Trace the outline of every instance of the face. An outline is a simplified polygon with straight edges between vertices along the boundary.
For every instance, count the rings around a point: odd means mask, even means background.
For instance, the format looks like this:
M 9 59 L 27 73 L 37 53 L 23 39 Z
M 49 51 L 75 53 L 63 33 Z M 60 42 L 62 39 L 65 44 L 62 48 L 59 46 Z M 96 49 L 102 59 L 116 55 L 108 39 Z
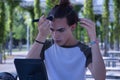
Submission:
M 72 36 L 72 32 L 71 28 L 67 23 L 67 22 L 66 18 L 59 18 L 61 19 L 56 19 L 53 21 L 51 26 L 50 29 L 51 34 L 54 41 L 56 43 L 59 45 L 69 45 L 70 43 L 70 39 L 71 41 L 73 34 Z

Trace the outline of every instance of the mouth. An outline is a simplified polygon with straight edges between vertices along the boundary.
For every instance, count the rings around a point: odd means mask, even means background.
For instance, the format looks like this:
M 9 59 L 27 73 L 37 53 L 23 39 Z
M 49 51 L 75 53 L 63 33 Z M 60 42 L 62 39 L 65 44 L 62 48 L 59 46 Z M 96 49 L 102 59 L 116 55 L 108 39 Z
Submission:
M 60 40 L 53 40 L 57 43 L 60 43 L 62 41 Z

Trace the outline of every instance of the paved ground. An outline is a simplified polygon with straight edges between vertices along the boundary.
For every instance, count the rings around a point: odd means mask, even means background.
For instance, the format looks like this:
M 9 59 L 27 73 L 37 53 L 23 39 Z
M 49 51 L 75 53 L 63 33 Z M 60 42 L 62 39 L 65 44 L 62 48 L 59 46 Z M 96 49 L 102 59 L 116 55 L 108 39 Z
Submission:
M 3 64 L 0 64 L 0 72 L 5 72 L 16 73 L 16 70 L 14 64 L 14 59 L 17 58 L 25 58 L 25 57 L 27 53 L 27 51 L 23 51 L 21 52 L 13 52 L 13 56 L 9 57 Z M 106 80 L 120 80 L 120 79 L 119 77 L 119 79 L 117 79 L 117 78 L 116 76 L 116 78 L 116 79 L 113 79 L 111 77 L 111 76 L 115 76 L 117 75 L 118 76 L 120 77 L 120 75 L 120 71 L 107 71 L 107 75 L 111 75 L 107 78 L 109 79 L 106 79 Z M 90 77 L 85 80 L 93 80 L 95 79 L 91 78 L 91 76 L 87 76 Z M 87 75 L 91 75 L 89 71 L 87 71 Z M 119 65 L 118 67 L 120 67 Z
M 0 72 L 8 72 L 15 73 L 16 71 L 14 64 L 14 59 L 17 58 L 25 58 L 25 57 L 27 53 L 27 51 L 23 51 L 21 52 L 13 52 L 13 55 L 6 60 L 2 62 L 4 63 L 2 64 L 0 64 Z

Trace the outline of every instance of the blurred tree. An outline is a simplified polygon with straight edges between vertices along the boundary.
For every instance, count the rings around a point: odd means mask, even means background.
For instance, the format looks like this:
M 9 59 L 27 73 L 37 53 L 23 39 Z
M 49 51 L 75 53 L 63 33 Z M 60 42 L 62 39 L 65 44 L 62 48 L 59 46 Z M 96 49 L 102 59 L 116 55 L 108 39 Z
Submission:
M 114 23 L 112 21 L 110 24 L 110 48 L 113 49 L 114 49 L 114 35 L 115 37 L 114 30 Z
M 109 26 L 108 28 L 109 24 L 109 0 L 104 0 L 103 10 L 102 19 L 102 25 L 103 29 L 104 33 L 103 31 L 104 39 L 103 37 L 104 41 L 104 50 L 105 48 L 104 53 L 105 57 L 107 54 L 107 52 L 109 48 L 109 44 L 108 40 L 109 42 L 109 37 L 108 32 L 109 34 L 108 30 L 109 32 Z
M 120 32 L 120 0 L 113 0 L 114 4 L 114 23 L 115 31 L 114 29 L 115 41 L 115 50 L 119 50 L 120 40 L 120 34 L 119 36 Z
M 100 31 L 101 33 L 100 28 L 102 22 L 101 18 L 102 20 L 101 14 L 96 14 L 95 17 L 96 28 L 96 32 L 97 36 L 100 36 Z
M 2 62 L 2 55 L 3 51 L 2 53 L 3 47 L 4 37 L 5 33 L 4 35 L 5 31 L 5 27 L 4 23 L 5 17 L 5 10 L 4 1 L 0 1 L 0 65 Z
M 85 18 L 91 19 L 93 22 L 95 18 L 94 19 L 93 6 L 93 0 L 85 0 L 84 9 L 83 13 Z M 89 40 L 86 29 L 84 33 L 85 42 L 88 42 Z
M 36 19 L 40 18 L 41 14 L 40 1 L 41 0 L 34 0 L 34 19 Z M 37 35 L 38 31 L 38 28 L 37 25 L 38 27 L 37 23 L 33 23 L 36 25 L 33 27 L 33 39 L 35 39 Z
M 31 21 L 30 32 L 30 43 L 32 44 L 34 40 L 34 39 L 33 35 L 34 37 L 33 32 L 34 27 L 35 27 L 33 23 Z M 29 6 L 31 7 L 28 7 L 28 11 L 30 14 L 31 19 L 33 20 L 34 18 L 34 10 L 33 6 Z
M 29 24 L 30 30 L 30 43 L 32 44 L 34 41 L 34 35 L 33 34 L 35 25 L 33 24 L 35 23 L 30 22 L 30 26 Z M 34 10 L 33 6 L 30 6 L 29 8 L 28 6 L 26 10 L 30 13 L 30 17 L 33 21 L 34 17 Z
M 81 24 L 78 24 L 74 32 L 75 37 L 79 40 L 81 39 L 82 41 L 81 37 L 82 39 L 82 32 L 83 28 L 79 25 Z M 80 13 L 81 10 L 83 6 L 83 4 L 76 4 L 74 5 L 73 6 L 74 10 L 78 13 L 76 14 Z M 78 14 L 78 16 L 79 16 L 79 15 Z M 81 17 L 81 16 L 80 15 L 80 17 Z
M 13 16 L 14 14 L 13 23 L 13 34 L 14 32 L 13 37 L 19 41 L 19 50 L 23 49 L 22 48 L 22 40 L 25 39 L 26 39 L 26 34 L 25 36 L 26 32 L 26 26 L 24 22 L 25 22 L 24 18 L 23 14 L 24 16 L 24 13 L 20 7 L 16 7 L 14 10 Z
M 46 8 L 46 14 L 48 14 L 51 9 L 60 2 L 58 1 L 60 0 L 46 0 L 46 5 L 47 3 Z
M 85 18 L 86 18 L 90 19 L 94 21 L 95 20 L 93 10 L 93 0 L 85 0 L 84 9 L 84 14 Z
M 28 21 L 28 19 L 31 19 L 32 20 L 34 19 L 34 6 L 33 5 L 30 5 L 28 6 L 28 5 L 25 6 L 25 5 L 24 6 L 21 5 L 20 7 L 22 9 L 22 12 L 29 13 L 27 15 L 25 14 L 24 18 L 25 17 L 25 21 Z M 32 21 L 26 22 L 26 25 L 28 25 L 30 29 L 30 37 L 29 38 L 30 38 L 30 44 L 32 44 L 34 40 L 33 30 L 35 26 L 34 23 L 32 23 Z M 32 1 L 29 1 L 30 3 L 34 3 Z M 23 3 L 27 3 L 23 1 Z M 29 14 L 29 15 L 28 15 Z
M 10 38 L 9 43 L 9 51 L 10 55 L 12 55 L 12 51 L 13 43 L 13 36 L 12 38 L 13 32 L 13 20 L 14 14 L 13 16 L 14 9 L 17 5 L 18 6 L 21 1 L 22 0 L 17 1 L 13 0 L 6 0 L 7 4 L 9 7 L 9 14 L 8 19 L 9 33 Z

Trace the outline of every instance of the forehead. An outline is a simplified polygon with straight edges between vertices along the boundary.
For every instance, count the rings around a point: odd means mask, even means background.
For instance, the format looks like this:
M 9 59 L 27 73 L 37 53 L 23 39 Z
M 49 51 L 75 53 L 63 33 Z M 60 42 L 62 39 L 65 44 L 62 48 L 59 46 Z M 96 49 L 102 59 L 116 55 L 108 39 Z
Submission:
M 63 28 L 68 27 L 67 21 L 66 18 L 56 18 L 58 19 L 54 19 L 53 23 L 52 21 L 52 26 L 50 27 L 55 28 Z

